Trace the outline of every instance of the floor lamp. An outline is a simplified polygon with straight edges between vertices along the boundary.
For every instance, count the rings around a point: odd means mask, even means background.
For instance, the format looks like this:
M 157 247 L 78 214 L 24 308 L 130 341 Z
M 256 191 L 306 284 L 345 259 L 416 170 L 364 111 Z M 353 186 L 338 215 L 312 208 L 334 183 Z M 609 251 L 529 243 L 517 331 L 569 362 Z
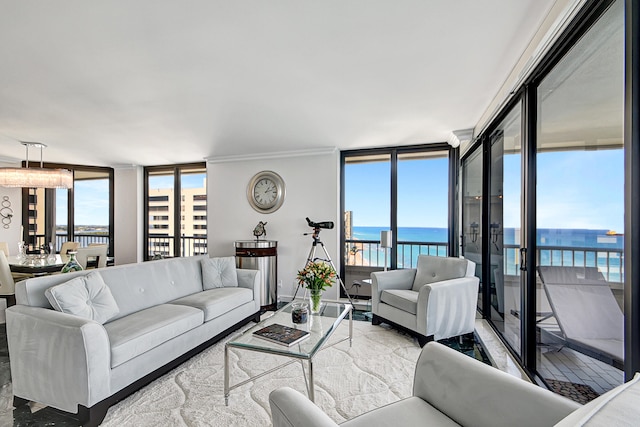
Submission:
M 388 230 L 386 231 L 381 231 L 380 234 L 380 247 L 384 248 L 384 271 L 387 271 L 387 248 L 391 248 L 392 246 L 392 231 Z

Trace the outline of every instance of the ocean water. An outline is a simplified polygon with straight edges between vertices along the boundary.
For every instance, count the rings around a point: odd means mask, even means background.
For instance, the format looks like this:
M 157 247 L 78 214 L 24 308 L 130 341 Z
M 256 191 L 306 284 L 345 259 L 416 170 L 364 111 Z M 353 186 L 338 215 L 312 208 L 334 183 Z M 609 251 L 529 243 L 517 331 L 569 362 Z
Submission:
M 582 229 L 537 229 L 537 240 L 540 265 L 597 266 L 609 281 L 622 282 L 624 236 L 617 234 L 608 234 L 610 230 Z M 418 255 L 425 254 L 445 256 L 447 251 L 447 228 L 413 227 L 399 227 L 398 232 L 398 268 L 416 267 Z M 358 255 L 364 264 L 382 266 L 384 262 L 384 249 L 379 248 L 380 232 L 390 228 L 386 227 L 357 226 L 352 228 L 353 240 L 370 241 L 371 245 L 364 243 L 356 246 L 361 249 Z M 519 238 L 520 230 L 512 228 L 505 228 L 502 235 L 489 236 L 490 240 L 499 251 L 501 242 L 506 274 L 519 275 Z M 412 242 L 433 243 L 432 245 L 412 244 Z

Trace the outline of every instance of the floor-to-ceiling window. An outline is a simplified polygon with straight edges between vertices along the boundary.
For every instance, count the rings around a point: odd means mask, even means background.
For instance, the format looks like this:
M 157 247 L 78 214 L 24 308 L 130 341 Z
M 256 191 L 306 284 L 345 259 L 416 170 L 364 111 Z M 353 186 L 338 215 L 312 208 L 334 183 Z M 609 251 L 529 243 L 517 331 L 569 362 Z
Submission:
M 483 196 L 483 147 L 479 146 L 468 156 L 462 162 L 462 185 L 461 189 L 462 193 L 461 201 L 462 207 L 461 241 L 462 249 L 462 255 L 476 264 L 476 275 L 480 280 L 478 306 L 481 312 L 484 310 L 483 293 L 482 289 L 484 285 L 482 271 L 483 259 L 482 255 L 483 239 L 482 230 L 483 216 L 483 206 L 482 202 Z
M 528 372 L 536 376 L 554 391 L 572 389 L 585 402 L 623 382 L 624 302 L 624 147 L 623 141 L 624 81 L 624 22 L 623 1 L 589 1 L 568 31 L 514 93 L 514 97 L 478 137 L 475 145 L 464 155 L 462 163 L 463 191 L 462 208 L 463 254 L 480 257 L 483 267 L 479 274 L 485 283 L 479 303 L 480 309 Z M 476 256 L 470 241 L 474 236 L 484 236 L 484 244 Z M 486 169 L 478 172 L 477 159 L 482 151 L 489 157 L 482 163 Z M 474 178 L 479 175 L 483 185 L 474 184 Z M 471 194 L 474 189 L 482 188 L 481 194 Z M 484 218 L 477 212 L 486 212 L 489 218 Z
M 624 44 L 623 3 L 619 1 L 614 3 L 583 37 L 541 81 L 537 87 L 536 198 L 537 252 L 535 262 L 540 277 L 536 288 L 539 339 L 537 343 L 538 373 L 548 381 L 560 381 L 587 385 L 600 394 L 622 383 L 623 343 L 624 175 L 623 124 L 623 54 Z
M 489 273 L 490 312 L 487 313 L 517 354 L 520 353 L 521 336 L 520 332 L 521 294 L 521 277 L 519 268 L 521 240 L 522 198 L 522 135 L 521 104 L 517 103 L 489 135 L 489 153 L 491 161 L 489 183 L 488 259 L 490 264 Z
M 73 189 L 24 189 L 23 202 L 27 204 L 23 210 L 23 224 L 25 224 L 26 242 L 30 251 L 40 250 L 43 245 L 53 244 L 54 251 L 58 252 L 65 241 L 76 241 L 82 247 L 94 244 L 109 244 L 109 255 L 113 256 L 113 169 L 109 168 L 75 165 L 45 164 L 45 167 L 61 167 L 73 171 Z
M 146 249 L 145 258 L 150 259 L 154 257 L 175 257 L 199 255 L 207 253 L 207 211 L 206 168 L 204 164 L 178 165 L 150 167 L 145 168 L 145 217 L 146 221 L 145 232 Z
M 423 254 L 446 256 L 449 252 L 450 244 L 448 236 L 451 222 L 450 201 L 450 147 L 445 144 L 435 144 L 431 146 L 409 147 L 347 152 L 342 152 L 342 169 L 343 179 L 342 190 L 344 213 L 343 232 L 344 262 L 345 270 L 342 274 L 346 287 L 353 296 L 370 298 L 370 288 L 367 281 L 372 271 L 388 268 L 415 268 L 418 255 Z M 390 232 L 388 241 L 384 242 L 384 232 Z

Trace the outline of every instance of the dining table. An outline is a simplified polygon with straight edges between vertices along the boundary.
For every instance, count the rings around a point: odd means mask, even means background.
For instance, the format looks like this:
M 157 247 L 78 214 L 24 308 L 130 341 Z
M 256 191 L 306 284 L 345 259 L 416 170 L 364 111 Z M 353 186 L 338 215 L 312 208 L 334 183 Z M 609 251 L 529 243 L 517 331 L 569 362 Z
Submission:
M 11 272 L 29 274 L 35 276 L 45 275 L 61 271 L 61 270 L 69 258 L 66 256 L 61 256 L 60 254 L 50 255 L 28 255 L 18 256 L 14 255 L 7 258 Z

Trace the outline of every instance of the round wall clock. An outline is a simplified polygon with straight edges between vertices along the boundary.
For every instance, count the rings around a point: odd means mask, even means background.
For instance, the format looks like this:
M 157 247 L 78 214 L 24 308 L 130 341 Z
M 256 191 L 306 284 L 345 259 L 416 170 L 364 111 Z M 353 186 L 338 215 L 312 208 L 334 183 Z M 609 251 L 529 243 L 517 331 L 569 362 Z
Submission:
M 247 188 L 247 197 L 252 208 L 261 213 L 270 213 L 275 211 L 281 207 L 284 201 L 285 195 L 285 187 L 284 180 L 276 173 L 272 171 L 261 171 L 252 177 Z

